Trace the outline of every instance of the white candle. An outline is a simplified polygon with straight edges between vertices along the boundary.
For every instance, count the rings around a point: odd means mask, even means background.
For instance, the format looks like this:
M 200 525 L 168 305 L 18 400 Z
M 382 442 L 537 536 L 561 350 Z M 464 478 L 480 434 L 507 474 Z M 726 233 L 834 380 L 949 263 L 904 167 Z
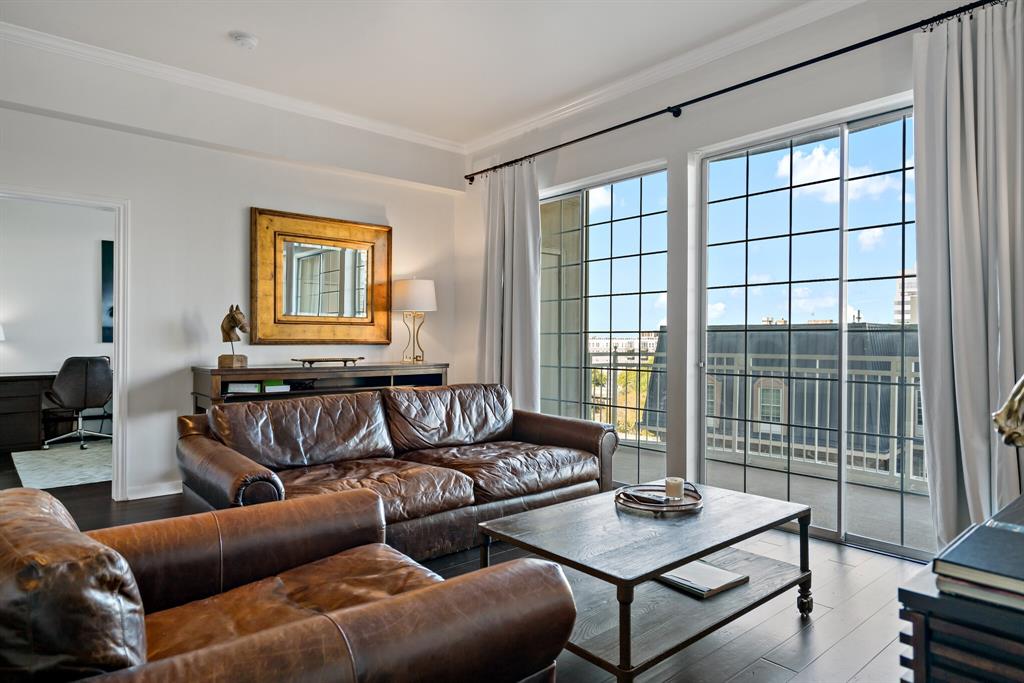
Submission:
M 682 498 L 684 495 L 684 479 L 677 477 L 667 477 L 665 480 L 665 486 L 666 496 L 673 498 Z

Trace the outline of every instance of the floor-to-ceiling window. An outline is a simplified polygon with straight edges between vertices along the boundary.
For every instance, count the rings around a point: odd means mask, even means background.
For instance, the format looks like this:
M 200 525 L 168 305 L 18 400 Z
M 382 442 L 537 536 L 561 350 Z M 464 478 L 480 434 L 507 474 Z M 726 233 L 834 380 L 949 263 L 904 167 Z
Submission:
M 704 476 L 709 483 L 812 505 L 812 525 L 848 538 L 910 550 L 933 550 L 921 425 L 918 364 L 912 113 L 907 109 L 709 158 L 705 166 L 705 405 Z
M 660 172 L 581 190 L 545 201 L 541 206 L 542 256 L 541 298 L 542 410 L 552 414 L 584 417 L 614 424 L 622 442 L 612 461 L 615 481 L 635 483 L 665 476 L 667 279 L 666 173 Z

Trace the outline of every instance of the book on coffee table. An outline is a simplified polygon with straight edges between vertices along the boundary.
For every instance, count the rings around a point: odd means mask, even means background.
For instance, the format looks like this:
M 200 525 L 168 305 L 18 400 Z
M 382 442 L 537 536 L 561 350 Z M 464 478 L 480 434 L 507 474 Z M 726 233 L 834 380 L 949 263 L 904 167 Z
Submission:
M 720 568 L 702 561 L 698 560 L 669 571 L 659 576 L 657 580 L 699 598 L 707 598 L 749 581 L 749 576 Z

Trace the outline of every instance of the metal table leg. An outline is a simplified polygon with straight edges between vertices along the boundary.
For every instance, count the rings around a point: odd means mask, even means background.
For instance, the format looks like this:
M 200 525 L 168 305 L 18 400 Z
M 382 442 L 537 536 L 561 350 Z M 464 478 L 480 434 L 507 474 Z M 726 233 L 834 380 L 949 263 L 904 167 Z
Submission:
M 809 572 L 809 536 L 810 514 L 799 517 L 800 547 L 800 572 Z M 797 606 L 801 616 L 805 618 L 809 616 L 813 609 L 813 600 L 811 596 L 811 577 L 809 574 L 806 579 L 799 584 Z

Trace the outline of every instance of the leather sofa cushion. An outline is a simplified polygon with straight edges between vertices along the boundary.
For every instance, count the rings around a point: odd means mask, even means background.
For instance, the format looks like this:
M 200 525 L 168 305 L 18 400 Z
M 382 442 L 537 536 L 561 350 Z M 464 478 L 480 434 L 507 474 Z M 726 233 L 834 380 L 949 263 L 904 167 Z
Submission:
M 393 443 L 398 452 L 469 444 L 506 438 L 511 430 L 513 411 L 511 398 L 507 388 L 501 385 L 465 384 L 439 387 L 383 390 L 387 409 L 387 418 Z
M 394 452 L 384 415 L 382 399 L 378 392 L 361 392 L 352 394 L 338 394 L 290 399 L 215 405 L 208 412 L 209 426 L 218 440 L 256 462 L 270 468 L 280 468 L 316 465 L 335 461 L 392 456 Z
M 537 445 L 514 441 L 498 441 L 463 446 L 421 450 L 403 454 L 402 459 L 456 470 L 472 478 L 476 503 L 483 503 L 507 499 L 599 479 L 600 467 L 597 457 L 586 451 L 562 447 Z
M 318 466 L 283 470 L 277 473 L 285 488 L 285 498 L 289 499 L 349 489 L 368 488 L 379 494 L 383 500 L 385 519 L 388 524 L 412 518 L 416 518 L 474 504 L 473 480 L 456 470 L 389 458 L 376 459 L 337 462 Z
M 0 680 L 70 680 L 142 664 L 147 660 L 143 607 L 135 579 L 125 559 L 113 549 L 81 533 L 65 507 L 51 495 L 35 489 L 16 488 L 0 491 L 0 670 Z
M 385 544 L 367 544 L 231 590 L 212 597 L 151 614 L 146 619 L 150 661 L 157 660 L 224 642 L 283 624 L 339 609 L 369 603 L 440 582 L 442 578 Z

